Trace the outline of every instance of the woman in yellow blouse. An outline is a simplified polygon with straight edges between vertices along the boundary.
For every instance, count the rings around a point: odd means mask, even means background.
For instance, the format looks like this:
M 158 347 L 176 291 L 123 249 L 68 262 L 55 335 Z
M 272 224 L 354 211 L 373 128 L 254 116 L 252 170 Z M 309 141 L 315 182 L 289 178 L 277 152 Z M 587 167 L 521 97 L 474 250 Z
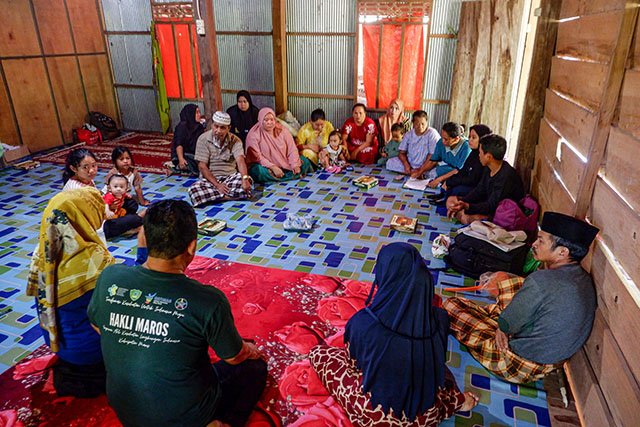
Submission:
M 327 145 L 329 135 L 334 129 L 333 125 L 325 119 L 325 112 L 321 109 L 315 109 L 311 115 L 311 121 L 308 122 L 299 129 L 297 137 L 297 144 L 300 154 L 308 159 L 313 163 L 314 167 L 318 167 L 318 153 Z

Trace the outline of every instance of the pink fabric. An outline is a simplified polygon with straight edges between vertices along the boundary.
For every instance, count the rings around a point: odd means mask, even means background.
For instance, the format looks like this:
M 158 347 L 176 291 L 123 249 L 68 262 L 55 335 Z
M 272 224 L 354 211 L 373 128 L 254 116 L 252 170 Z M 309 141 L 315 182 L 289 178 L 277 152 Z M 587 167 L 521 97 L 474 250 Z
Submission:
M 269 108 L 262 108 L 258 115 L 258 122 L 252 127 L 247 136 L 246 141 L 246 148 L 247 160 L 249 164 L 258 163 L 264 167 L 269 168 L 275 165 L 282 169 L 291 170 L 301 166 L 301 161 L 292 136 L 281 124 L 276 121 L 276 126 L 271 132 L 267 132 L 263 126 L 263 120 L 269 113 L 276 117 L 275 112 Z
M 285 401 L 289 401 L 299 409 L 304 412 L 318 403 L 326 401 L 330 397 L 329 393 L 323 385 L 315 372 L 311 366 L 308 359 L 305 359 L 288 366 L 280 379 L 278 386 L 282 397 Z
M 54 354 L 50 354 L 48 355 L 31 359 L 16 365 L 15 369 L 13 373 L 13 378 L 17 380 L 33 374 L 39 373 L 43 373 L 57 361 L 58 357 Z
M 0 427 L 23 427 L 23 423 L 17 419 L 18 415 L 15 409 L 5 410 L 0 412 Z
M 337 404 L 333 398 L 328 398 L 325 402 L 317 403 L 306 411 L 305 415 L 301 416 L 296 422 L 290 425 L 290 427 L 348 427 L 352 426 L 342 408 Z
M 298 321 L 275 332 L 274 335 L 290 350 L 300 354 L 308 354 L 309 350 L 316 345 L 324 342 L 322 335 L 322 332 L 316 330 L 308 325 L 306 322 Z

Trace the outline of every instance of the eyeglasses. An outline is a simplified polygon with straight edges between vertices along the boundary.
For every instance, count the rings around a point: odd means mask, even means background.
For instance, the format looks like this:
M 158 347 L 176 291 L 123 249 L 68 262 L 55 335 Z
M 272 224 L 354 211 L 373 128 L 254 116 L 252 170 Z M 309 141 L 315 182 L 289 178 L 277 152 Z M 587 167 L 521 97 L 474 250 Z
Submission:
M 97 164 L 91 164 L 89 165 L 79 165 L 78 168 L 83 170 L 84 171 L 90 170 L 93 169 L 97 169 Z

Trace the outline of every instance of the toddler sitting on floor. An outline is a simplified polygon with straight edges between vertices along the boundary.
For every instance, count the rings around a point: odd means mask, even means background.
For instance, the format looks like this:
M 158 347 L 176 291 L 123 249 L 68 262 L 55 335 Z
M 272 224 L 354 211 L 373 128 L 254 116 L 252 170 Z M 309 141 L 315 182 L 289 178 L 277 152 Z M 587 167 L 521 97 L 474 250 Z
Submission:
M 330 132 L 328 144 L 320 153 L 319 157 L 320 163 L 325 170 L 326 171 L 332 173 L 336 173 L 340 172 L 346 163 L 346 159 L 344 153 L 344 148 L 341 144 L 341 134 L 337 131 Z
M 405 129 L 402 123 L 395 123 L 391 128 L 392 139 L 387 142 L 384 147 L 380 153 L 381 157 L 378 159 L 377 164 L 381 166 L 385 166 L 389 158 L 398 157 L 399 151 L 399 146 L 405 133 Z

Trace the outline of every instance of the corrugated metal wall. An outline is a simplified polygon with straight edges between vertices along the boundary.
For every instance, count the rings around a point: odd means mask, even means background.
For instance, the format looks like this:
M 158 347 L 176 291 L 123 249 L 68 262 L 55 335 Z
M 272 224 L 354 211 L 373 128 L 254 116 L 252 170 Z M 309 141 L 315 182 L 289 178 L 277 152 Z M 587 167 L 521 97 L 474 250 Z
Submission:
M 350 115 L 353 102 L 356 40 L 356 0 L 287 0 L 286 6 L 287 40 L 287 68 L 288 92 L 297 94 L 320 95 L 321 96 L 298 96 L 288 95 L 289 109 L 303 125 L 309 120 L 311 112 L 317 108 L 323 108 L 329 121 L 336 127 L 340 127 Z M 324 98 L 321 95 L 336 95 L 350 97 L 349 99 Z M 334 33 L 329 35 L 312 33 Z
M 161 131 L 161 126 L 155 105 L 154 91 L 151 87 L 153 77 L 151 47 L 151 38 L 149 34 L 109 34 L 109 32 L 150 32 L 151 8 L 149 0 L 102 0 L 102 4 L 114 76 L 115 85 L 135 85 L 139 87 L 116 87 L 120 108 L 122 122 L 125 129 L 129 129 L 153 131 Z
M 445 101 L 449 101 L 455 60 L 456 38 L 431 37 L 429 40 L 427 64 L 424 86 L 423 99 Z M 430 33 L 434 35 L 457 34 L 459 25 L 459 19 L 461 4 L 461 0 L 434 0 L 430 23 Z M 439 130 L 444 123 L 448 121 L 449 103 L 432 103 L 422 102 L 422 108 L 429 114 L 431 126 Z M 456 118 L 450 118 L 455 122 Z
M 289 95 L 289 108 L 302 124 L 307 121 L 313 108 L 324 108 L 331 123 L 338 127 L 350 116 L 353 102 L 356 41 L 356 0 L 287 0 L 287 66 L 288 92 L 304 96 Z M 225 109 L 235 103 L 235 91 L 242 89 L 261 93 L 252 95 L 254 102 L 258 107 L 275 107 L 273 65 L 271 0 L 211 0 L 215 13 L 216 31 L 221 32 L 217 37 L 223 105 Z M 151 36 L 141 34 L 108 34 L 116 84 L 135 85 L 139 87 L 117 87 L 124 128 L 159 131 L 161 127 L 156 110 L 153 89 L 143 88 L 152 84 Z M 429 47 L 423 99 L 449 101 L 455 56 L 456 38 L 433 37 L 429 41 Z M 150 0 L 102 0 L 107 32 L 149 31 L 151 19 Z M 458 31 L 461 0 L 434 0 L 432 15 L 430 21 L 431 33 L 440 35 Z M 422 108 L 429 112 L 431 125 L 438 129 L 448 119 L 449 103 L 423 102 Z M 188 102 L 170 101 L 172 126 L 178 122 L 180 109 Z M 343 98 L 323 98 L 322 95 L 335 95 Z
M 217 43 L 223 105 L 225 109 L 236 103 L 235 91 L 244 89 L 252 92 L 256 91 L 269 93 L 258 95 L 252 94 L 253 103 L 258 107 L 267 107 L 275 108 L 275 96 L 269 94 L 274 92 L 273 57 L 273 40 L 271 34 L 252 35 L 246 33 L 272 33 L 272 23 L 271 0 L 212 0 L 215 18 L 216 32 L 227 33 L 217 35 Z

